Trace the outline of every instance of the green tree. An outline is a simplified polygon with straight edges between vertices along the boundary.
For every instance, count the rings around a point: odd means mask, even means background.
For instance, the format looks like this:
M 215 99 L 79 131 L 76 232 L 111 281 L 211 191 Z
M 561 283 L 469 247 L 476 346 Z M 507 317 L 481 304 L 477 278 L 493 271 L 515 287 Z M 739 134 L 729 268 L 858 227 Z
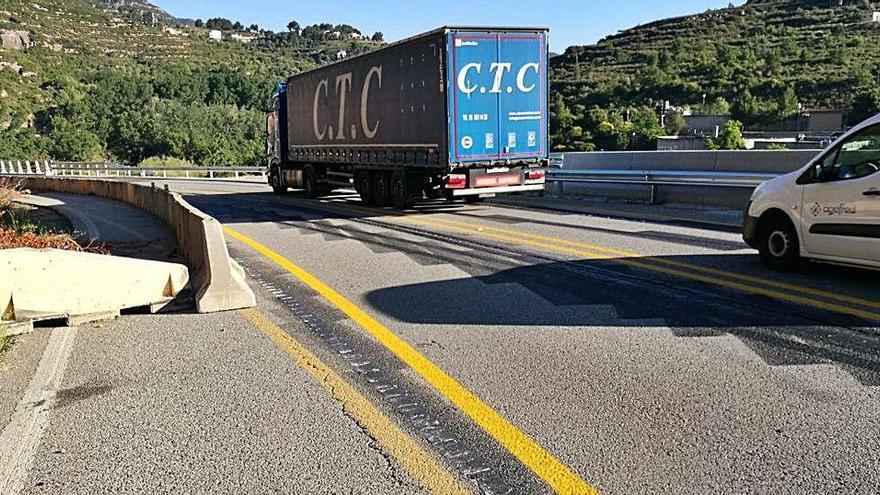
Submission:
M 234 25 L 229 19 L 221 18 L 211 18 L 206 22 L 205 26 L 209 29 L 215 29 L 225 31 L 229 31 L 233 30 Z
M 776 113 L 777 120 L 783 120 L 794 115 L 797 111 L 798 100 L 793 88 L 791 86 L 787 86 L 777 99 L 776 104 Z
M 759 104 L 757 99 L 747 87 L 741 93 L 735 100 L 731 108 L 731 114 L 734 119 L 748 124 L 756 122 L 760 120 L 760 115 Z
M 640 106 L 633 109 L 630 116 L 632 127 L 634 134 L 633 139 L 630 145 L 630 149 L 641 150 L 649 150 L 656 149 L 656 141 L 657 137 L 663 134 L 664 130 L 661 126 L 656 112 L 652 107 L 646 106 Z
M 566 104 L 562 94 L 555 93 L 553 100 L 550 104 L 549 111 L 551 135 L 551 146 L 555 149 L 564 149 L 568 141 L 566 134 L 574 123 L 575 117 Z
M 880 88 L 868 88 L 861 91 L 855 96 L 851 104 L 852 109 L 849 115 L 849 121 L 850 125 L 854 125 L 863 121 L 879 113 L 880 113 Z
M 712 150 L 738 150 L 745 149 L 746 145 L 742 135 L 742 124 L 735 120 L 730 120 L 722 127 L 718 137 L 707 139 L 707 147 Z
M 665 130 L 667 135 L 679 135 L 687 129 L 687 122 L 681 112 L 674 112 L 667 115 L 665 122 Z
M 47 144 L 48 151 L 53 158 L 65 161 L 93 161 L 103 157 L 103 148 L 97 135 L 87 129 L 83 122 L 72 122 L 63 116 L 59 115 L 52 118 L 51 127 Z

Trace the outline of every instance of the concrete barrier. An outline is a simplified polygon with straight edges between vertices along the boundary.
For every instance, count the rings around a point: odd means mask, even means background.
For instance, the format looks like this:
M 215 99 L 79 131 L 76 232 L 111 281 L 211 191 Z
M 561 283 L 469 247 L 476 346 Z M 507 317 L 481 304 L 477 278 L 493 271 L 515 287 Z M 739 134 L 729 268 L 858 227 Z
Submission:
M 164 221 L 175 234 L 181 250 L 191 265 L 191 281 L 196 300 L 197 309 L 201 314 L 256 306 L 255 296 L 247 284 L 242 268 L 230 258 L 221 227 L 218 221 L 190 205 L 178 194 L 147 186 L 132 183 L 101 180 L 32 177 L 24 180 L 23 187 L 36 191 L 48 191 L 92 195 L 124 202 L 151 213 Z
M 2 321 L 28 321 L 46 319 L 83 317 L 89 315 L 118 315 L 120 310 L 150 306 L 154 309 L 159 309 L 172 301 L 190 280 L 187 266 L 179 264 L 52 249 L 17 248 L 0 251 L 0 315 Z

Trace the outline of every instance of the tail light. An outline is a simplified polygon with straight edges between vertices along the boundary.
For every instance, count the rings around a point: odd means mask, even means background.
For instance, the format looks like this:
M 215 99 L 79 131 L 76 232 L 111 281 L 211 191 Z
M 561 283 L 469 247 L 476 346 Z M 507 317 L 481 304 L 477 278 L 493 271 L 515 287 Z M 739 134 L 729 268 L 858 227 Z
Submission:
M 446 179 L 446 189 L 462 189 L 466 188 L 467 176 L 463 174 L 449 174 Z
M 531 181 L 539 182 L 545 180 L 545 170 L 529 170 L 526 175 L 526 180 Z

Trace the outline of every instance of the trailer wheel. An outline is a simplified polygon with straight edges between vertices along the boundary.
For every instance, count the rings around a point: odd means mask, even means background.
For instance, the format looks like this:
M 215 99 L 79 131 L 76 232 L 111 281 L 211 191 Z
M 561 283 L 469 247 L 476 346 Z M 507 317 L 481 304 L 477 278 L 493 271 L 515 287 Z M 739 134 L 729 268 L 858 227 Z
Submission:
M 375 205 L 382 207 L 391 206 L 392 202 L 390 179 L 389 174 L 379 171 L 373 173 L 373 184 Z
M 410 208 L 414 205 L 415 199 L 408 185 L 406 178 L 403 173 L 398 171 L 393 173 L 391 177 L 390 188 L 392 200 L 394 207 L 400 209 Z
M 366 205 L 374 205 L 374 190 L 369 171 L 361 170 L 355 173 L 355 188 L 360 197 L 361 201 Z
M 430 200 L 435 200 L 440 199 L 444 197 L 444 191 L 442 187 L 436 187 L 430 186 L 423 189 L 426 198 Z
M 317 198 L 320 194 L 320 190 L 316 181 L 313 170 L 309 167 L 308 167 L 303 170 L 303 188 L 305 193 L 307 197 L 313 198 Z

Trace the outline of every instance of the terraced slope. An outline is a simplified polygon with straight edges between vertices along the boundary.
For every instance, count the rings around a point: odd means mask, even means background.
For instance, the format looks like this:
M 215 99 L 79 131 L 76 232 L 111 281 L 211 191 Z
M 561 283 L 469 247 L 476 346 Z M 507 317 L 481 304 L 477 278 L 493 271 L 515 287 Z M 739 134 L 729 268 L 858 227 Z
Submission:
M 645 105 L 656 108 L 665 100 L 677 106 L 697 107 L 722 97 L 738 118 L 748 124 L 769 123 L 792 116 L 799 102 L 803 107 L 837 107 L 851 109 L 851 120 L 858 120 L 880 108 L 880 23 L 871 21 L 876 7 L 862 0 L 764 0 L 688 16 L 657 21 L 620 32 L 593 45 L 571 47 L 553 61 L 553 88 L 561 94 L 585 132 L 596 131 L 599 124 L 585 114 L 593 105 L 605 110 Z M 718 109 L 714 107 L 705 109 L 709 114 Z
M 337 51 L 344 49 L 350 54 L 376 48 L 378 43 L 357 39 L 317 39 L 283 33 L 263 33 L 249 44 L 230 39 L 228 31 L 221 42 L 208 40 L 208 30 L 184 24 L 160 9 L 142 0 L 9 0 L 0 4 L 0 31 L 4 31 L 5 48 L 0 50 L 0 128 L 5 130 L 0 137 L 0 155 L 53 156 L 60 159 L 121 158 L 127 161 L 146 158 L 154 154 L 148 150 L 129 156 L 113 146 L 113 136 L 104 129 L 113 122 L 98 122 L 92 110 L 82 108 L 101 97 L 93 93 L 110 74 L 125 79 L 128 87 L 148 86 L 145 100 L 132 99 L 128 103 L 133 107 L 152 100 L 210 107 L 229 106 L 245 113 L 250 126 L 262 108 L 275 82 L 285 75 L 315 66 L 334 58 Z M 53 136 L 59 127 L 95 135 L 84 138 L 97 144 L 86 150 L 70 149 Z M 195 157 L 175 148 L 190 146 L 185 143 L 164 143 L 156 151 L 192 161 Z M 255 140 L 254 150 L 260 146 L 259 132 L 254 130 Z M 147 125 L 139 121 L 135 127 Z

